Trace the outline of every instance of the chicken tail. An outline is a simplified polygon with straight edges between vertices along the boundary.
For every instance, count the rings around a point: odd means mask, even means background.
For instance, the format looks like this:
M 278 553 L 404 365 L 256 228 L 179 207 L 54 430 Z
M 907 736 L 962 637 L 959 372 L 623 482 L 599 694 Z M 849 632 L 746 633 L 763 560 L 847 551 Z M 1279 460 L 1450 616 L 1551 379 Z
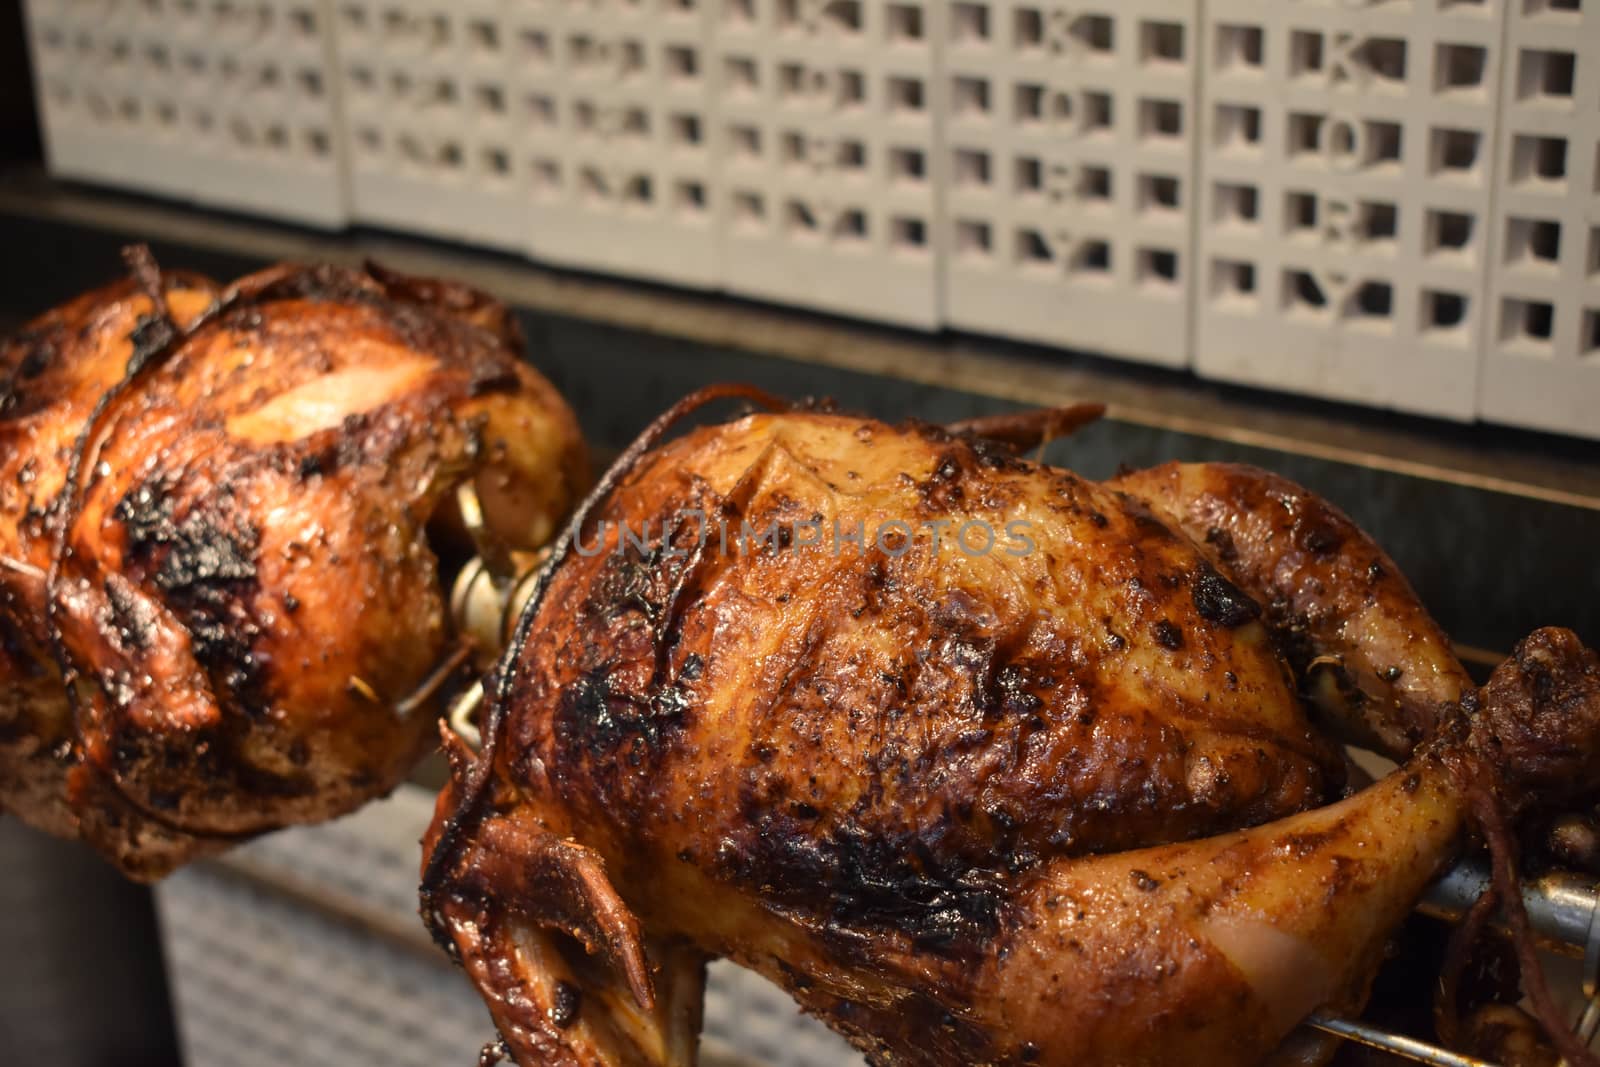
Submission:
M 1513 814 L 1533 804 L 1560 806 L 1600 793 L 1600 656 L 1584 646 L 1571 630 L 1544 627 L 1524 639 L 1495 671 L 1479 696 L 1481 709 L 1473 727 L 1471 743 L 1485 765 L 1493 770 Z
M 1103 417 L 1107 406 L 1101 403 L 1080 403 L 1061 407 L 1036 409 L 970 419 L 946 424 L 945 429 L 953 433 L 976 436 L 1006 445 L 1018 452 L 1046 445 L 1052 440 L 1068 436 Z

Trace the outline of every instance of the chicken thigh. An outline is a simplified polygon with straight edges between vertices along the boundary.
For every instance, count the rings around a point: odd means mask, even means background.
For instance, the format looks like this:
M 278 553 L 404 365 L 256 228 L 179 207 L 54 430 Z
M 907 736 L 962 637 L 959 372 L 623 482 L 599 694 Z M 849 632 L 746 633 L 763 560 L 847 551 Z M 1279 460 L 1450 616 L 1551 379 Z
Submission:
M 575 420 L 549 383 L 521 362 L 516 328 L 504 306 L 466 288 L 369 270 L 281 265 L 222 288 L 200 277 L 159 273 L 146 254 L 133 256 L 134 277 L 80 297 L 42 316 L 0 347 L 0 808 L 53 833 L 86 839 L 133 878 L 156 878 L 191 856 L 282 825 L 331 818 L 393 788 L 432 737 L 437 673 L 455 641 L 444 619 L 441 566 L 427 535 L 466 540 L 454 496 L 464 482 L 474 486 L 480 532 L 510 546 L 536 547 L 553 533 L 587 477 Z
M 660 444 L 670 423 L 704 396 L 667 414 L 613 467 L 559 546 L 488 689 L 481 754 L 445 733 L 454 773 L 424 847 L 423 914 L 482 991 L 508 1051 L 524 1067 L 692 1064 L 706 960 L 723 956 L 763 973 L 881 1064 L 1232 1065 L 1317 1059 L 1291 1035 L 1312 1010 L 1359 1011 L 1388 937 L 1457 846 L 1485 789 L 1511 810 L 1528 799 L 1556 800 L 1600 785 L 1600 661 L 1567 631 L 1539 631 L 1477 692 L 1390 559 L 1331 505 L 1260 470 L 1212 465 L 1161 468 L 1098 485 L 1024 459 L 980 435 L 810 411 L 753 415 Z M 1408 761 L 1388 779 L 1349 795 L 1339 737 L 1363 737 Z

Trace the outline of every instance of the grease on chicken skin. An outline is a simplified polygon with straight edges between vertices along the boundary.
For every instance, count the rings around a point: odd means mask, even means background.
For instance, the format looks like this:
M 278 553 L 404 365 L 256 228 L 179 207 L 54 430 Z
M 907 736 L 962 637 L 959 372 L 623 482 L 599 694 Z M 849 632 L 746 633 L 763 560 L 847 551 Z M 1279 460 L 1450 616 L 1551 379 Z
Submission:
M 990 442 L 813 413 L 755 417 L 695 432 L 623 466 L 551 568 L 492 684 L 481 756 L 444 732 L 453 770 L 425 844 L 423 914 L 479 986 L 509 1050 L 525 1067 L 675 1066 L 693 1063 L 706 958 L 723 956 L 768 975 L 880 1064 L 1209 1065 L 1319 1063 L 1329 1048 L 1294 1031 L 1313 1009 L 1358 1010 L 1389 934 L 1458 843 L 1472 790 L 1538 790 L 1556 800 L 1600 787 L 1600 661 L 1564 630 L 1534 633 L 1480 694 L 1453 687 L 1460 668 L 1404 583 L 1372 573 L 1382 552 L 1325 502 L 1243 467 L 1196 472 L 1194 485 L 1221 485 L 1245 503 L 1262 486 L 1340 536 L 1309 554 L 1280 515 L 1214 517 L 1250 535 L 1233 553 L 1189 536 L 1191 507 L 1160 473 L 1106 487 L 1017 460 Z M 1393 655 L 1436 684 L 1332 709 L 1411 756 L 1392 777 L 1343 801 L 1337 751 L 1306 722 L 1289 665 L 1326 658 L 1354 674 Z M 743 554 L 673 518 L 689 510 L 761 531 L 773 520 L 876 530 L 889 521 L 1027 521 L 1033 552 L 988 554 L 825 544 Z M 1335 615 L 1375 596 L 1395 611 L 1396 626 L 1340 626 Z M 647 520 L 679 532 L 649 552 L 618 538 Z M 1360 591 L 1333 587 L 1359 571 Z
M 0 525 L 0 554 L 26 565 L 5 568 L 6 684 L 13 697 L 0 712 L 0 806 L 53 832 L 84 837 L 135 878 L 158 877 L 191 855 L 270 828 L 334 816 L 394 787 L 431 733 L 430 704 L 403 717 L 395 707 L 425 680 L 448 648 L 437 562 L 423 531 L 457 483 L 475 480 L 490 527 L 510 544 L 533 547 L 550 536 L 586 478 L 575 421 L 548 383 L 520 362 L 514 328 L 502 307 L 467 289 L 376 272 L 282 266 L 243 279 L 227 290 L 169 275 L 163 283 L 173 322 L 186 330 L 94 422 L 77 483 L 64 495 L 66 472 L 94 406 L 144 358 L 138 347 L 165 329 L 138 286 L 122 284 L 87 295 L 31 325 L 6 350 L 8 405 L 0 424 L 8 443 L 0 491 L 16 497 Z M 78 711 L 70 711 L 56 659 L 77 674 Z
M 559 663 L 520 661 L 521 705 L 553 713 L 517 717 L 514 747 L 545 760 L 552 774 L 579 779 L 568 799 L 609 805 L 590 814 L 639 830 L 642 815 L 663 831 L 708 806 L 752 819 L 738 853 L 749 877 L 807 893 L 834 862 L 878 863 L 914 851 L 950 877 L 1005 848 L 1013 859 L 1138 847 L 1271 819 L 1335 793 L 1339 761 L 1309 728 L 1264 630 L 1236 590 L 1237 614 L 1224 623 L 1205 618 L 1196 603 L 1195 584 L 1212 576 L 1207 561 L 1142 507 L 1060 471 L 1041 471 L 929 431 L 906 434 L 843 417 L 764 417 L 691 435 L 664 448 L 632 481 L 608 517 L 633 529 L 664 514 L 740 499 L 739 520 L 757 528 L 809 519 L 872 531 L 889 522 L 963 521 L 1026 522 L 1037 547 L 1020 557 L 996 548 L 982 556 L 922 539 L 904 555 L 827 544 L 747 555 L 709 551 L 700 564 L 609 551 L 565 567 L 544 602 L 550 617 L 572 619 Z M 867 826 L 886 854 L 845 858 Z
M 431 895 L 513 1047 L 524 1063 L 667 1062 L 644 1046 L 683 1046 L 668 1019 L 615 1032 L 612 1010 L 588 1037 L 548 1033 L 516 1008 L 561 985 L 549 975 L 594 966 L 539 932 L 553 926 L 594 947 L 631 941 L 624 927 L 594 928 L 577 919 L 598 897 L 552 904 L 551 885 L 591 884 L 602 870 L 654 946 L 689 946 L 763 970 L 888 1063 L 988 1062 L 1003 1057 L 983 1026 L 961 1024 L 982 973 L 1020 945 L 1023 889 L 1078 857 L 1155 847 L 1268 823 L 1337 797 L 1343 786 L 1338 750 L 1312 730 L 1256 604 L 1217 571 L 1206 555 L 1138 500 L 964 437 L 831 415 L 759 416 L 690 434 L 648 456 L 607 501 L 553 574 L 520 650 L 503 664 L 510 701 L 489 774 L 492 815 Z M 823 544 L 771 552 L 695 551 L 690 523 L 672 552 L 613 551 L 621 524 L 635 530 L 692 509 L 762 531 L 772 522 L 814 521 L 831 532 Z M 936 556 L 925 533 L 902 555 L 871 546 L 882 523 L 1026 525 L 1032 552 L 971 554 L 948 542 Z M 442 799 L 430 851 L 455 813 L 468 763 L 458 753 L 459 784 Z M 658 972 L 656 982 L 679 1002 L 698 972 L 689 966 Z M 867 530 L 865 552 L 830 542 L 834 524 Z M 543 979 L 506 972 L 530 954 L 544 960 Z

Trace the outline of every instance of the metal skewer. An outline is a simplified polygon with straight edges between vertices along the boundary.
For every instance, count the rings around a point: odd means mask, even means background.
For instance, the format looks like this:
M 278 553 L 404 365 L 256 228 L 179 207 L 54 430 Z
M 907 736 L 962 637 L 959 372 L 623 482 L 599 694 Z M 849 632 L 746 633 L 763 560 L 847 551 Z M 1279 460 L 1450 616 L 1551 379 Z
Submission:
M 1541 947 L 1558 954 L 1576 958 L 1585 957 L 1588 952 L 1600 953 L 1596 924 L 1600 917 L 1600 899 L 1596 879 L 1568 872 L 1553 872 L 1524 882 L 1522 886 L 1523 905 Z M 1480 861 L 1469 859 L 1460 862 L 1431 885 L 1417 907 L 1422 913 L 1451 922 L 1459 921 L 1489 887 L 1490 872 Z
M 1594 879 L 1561 871 L 1532 879 L 1522 886 L 1523 905 L 1542 948 L 1565 955 L 1584 957 L 1587 1006 L 1575 1029 L 1577 1038 L 1587 1046 L 1600 1028 L 1600 922 L 1600 896 Z M 1367 1024 L 1317 1013 L 1307 1018 L 1307 1026 L 1417 1062 L 1442 1067 L 1495 1067 L 1487 1061 L 1466 1056 Z M 1470 859 L 1457 864 L 1431 886 L 1417 907 L 1421 913 L 1457 922 L 1489 886 L 1490 875 L 1480 861 Z
M 1600 1026 L 1600 908 L 1596 908 L 1591 914 L 1584 954 L 1584 970 L 1583 989 L 1586 999 L 1585 1009 L 1575 1027 L 1575 1036 L 1586 1048 L 1590 1047 Z M 1564 1058 L 1557 1067 L 1570 1067 Z
M 1307 1018 L 1307 1026 L 1373 1048 L 1379 1049 L 1415 1062 L 1442 1067 L 1496 1067 L 1488 1061 L 1455 1053 L 1412 1038 L 1390 1032 L 1359 1022 L 1347 1020 L 1318 1013 Z

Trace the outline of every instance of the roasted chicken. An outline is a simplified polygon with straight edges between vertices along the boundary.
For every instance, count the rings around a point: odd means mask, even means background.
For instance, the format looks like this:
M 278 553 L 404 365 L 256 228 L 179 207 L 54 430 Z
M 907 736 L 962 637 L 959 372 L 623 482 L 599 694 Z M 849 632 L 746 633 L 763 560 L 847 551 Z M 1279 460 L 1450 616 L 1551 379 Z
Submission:
M 723 956 L 768 976 L 880 1064 L 1229 1065 L 1320 1062 L 1329 1048 L 1297 1028 L 1312 1011 L 1359 1012 L 1388 938 L 1470 831 L 1504 843 L 1505 820 L 1531 804 L 1559 802 L 1600 785 L 1600 661 L 1565 630 L 1534 633 L 1479 691 L 1389 558 L 1340 512 L 1308 492 L 1256 468 L 1174 464 L 1097 484 L 1020 457 L 1014 447 L 1049 419 L 903 428 L 820 410 L 771 410 L 660 442 L 698 396 L 666 415 L 611 469 L 560 544 L 486 693 L 480 753 L 445 734 L 454 772 L 424 846 L 422 913 L 483 993 L 508 1053 L 526 1067 L 692 1064 L 706 960 Z M 1391 777 L 1354 792 L 1341 743 L 1355 740 L 1406 761 Z
M 454 639 L 444 619 L 440 552 L 458 553 L 474 532 L 500 546 L 536 547 L 555 531 L 587 477 L 575 420 L 551 385 L 520 361 L 518 332 L 505 307 L 467 288 L 369 270 L 280 265 L 223 288 L 201 277 L 159 273 L 146 252 L 132 254 L 133 276 L 49 311 L 0 347 L 0 808 L 57 835 L 84 838 L 133 878 L 156 878 L 191 856 L 276 827 L 333 817 L 393 788 L 429 742 Z M 473 524 L 463 524 L 456 501 L 464 484 L 473 487 Z

